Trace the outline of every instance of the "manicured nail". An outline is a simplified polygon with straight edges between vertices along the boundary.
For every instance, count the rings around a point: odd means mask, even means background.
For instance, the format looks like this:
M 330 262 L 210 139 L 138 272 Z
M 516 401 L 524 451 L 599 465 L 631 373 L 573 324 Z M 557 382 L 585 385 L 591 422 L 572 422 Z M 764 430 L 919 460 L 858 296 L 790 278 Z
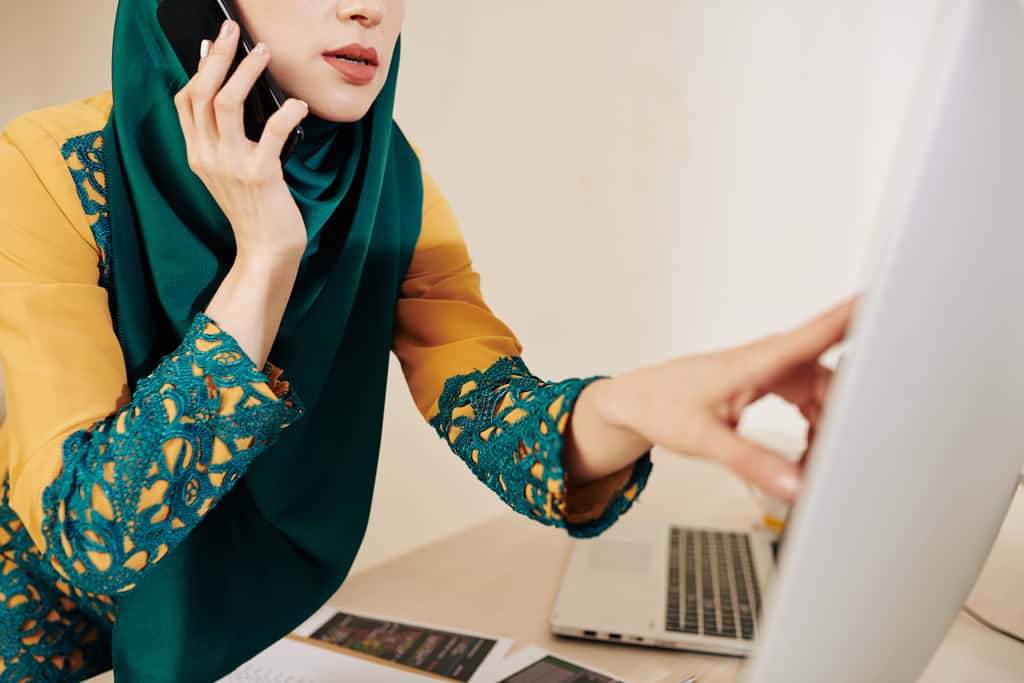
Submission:
M 225 38 L 229 36 L 233 31 L 233 22 L 230 20 L 226 20 L 222 25 L 220 33 L 220 38 Z
M 205 59 L 208 55 L 211 47 L 211 41 L 206 39 L 201 42 L 201 46 L 200 53 L 201 59 Z
M 252 53 L 258 55 L 262 55 L 266 53 L 267 49 L 265 43 L 261 41 L 257 43 L 255 47 L 253 48 Z
M 789 495 L 790 497 L 795 498 L 799 492 L 800 482 L 798 478 L 794 475 L 785 475 L 779 478 L 778 483 L 779 487 Z

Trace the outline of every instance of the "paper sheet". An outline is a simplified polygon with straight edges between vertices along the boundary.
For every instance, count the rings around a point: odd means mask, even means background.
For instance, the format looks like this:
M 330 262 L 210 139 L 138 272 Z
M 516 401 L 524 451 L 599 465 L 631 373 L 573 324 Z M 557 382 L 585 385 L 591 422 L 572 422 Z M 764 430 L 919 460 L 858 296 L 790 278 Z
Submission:
M 454 683 L 494 683 L 494 673 L 511 647 L 513 641 L 479 634 L 378 616 L 370 616 L 329 607 L 321 609 L 295 630 L 292 635 L 269 648 L 221 681 L 228 683 L 272 681 L 276 683 L 325 683 L 329 681 L 450 681 Z
M 228 676 L 220 679 L 220 683 L 336 683 L 358 681 L 362 683 L 435 683 L 438 679 L 397 669 L 374 662 L 347 656 L 298 641 L 286 638 L 272 646 Z

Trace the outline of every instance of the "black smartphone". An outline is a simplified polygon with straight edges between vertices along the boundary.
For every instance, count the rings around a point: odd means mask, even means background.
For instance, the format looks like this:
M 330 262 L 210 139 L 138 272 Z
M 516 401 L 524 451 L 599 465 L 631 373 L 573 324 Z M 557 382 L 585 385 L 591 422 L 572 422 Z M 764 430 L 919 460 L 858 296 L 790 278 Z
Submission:
M 241 62 L 256 45 L 240 20 L 235 0 L 161 0 L 157 10 L 159 22 L 183 67 L 190 78 L 197 72 L 200 59 L 200 46 L 203 39 L 215 40 L 225 19 L 235 20 L 241 30 L 238 50 L 225 81 L 232 75 Z M 244 126 L 247 137 L 253 141 L 259 141 L 269 117 L 280 108 L 287 99 L 270 74 L 269 70 L 264 70 L 250 92 L 244 106 Z M 291 132 L 282 150 L 281 157 L 282 164 L 286 162 L 303 138 L 303 131 L 300 124 Z

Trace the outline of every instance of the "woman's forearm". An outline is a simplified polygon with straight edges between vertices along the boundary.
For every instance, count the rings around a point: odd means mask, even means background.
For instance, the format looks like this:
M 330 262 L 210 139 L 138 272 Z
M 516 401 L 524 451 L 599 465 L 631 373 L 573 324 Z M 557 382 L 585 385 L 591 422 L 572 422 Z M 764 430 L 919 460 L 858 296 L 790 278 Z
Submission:
M 295 283 L 302 252 L 296 249 L 264 251 L 250 256 L 240 254 L 206 309 L 206 314 L 226 332 L 235 338 L 259 369 L 263 368 L 267 361 Z

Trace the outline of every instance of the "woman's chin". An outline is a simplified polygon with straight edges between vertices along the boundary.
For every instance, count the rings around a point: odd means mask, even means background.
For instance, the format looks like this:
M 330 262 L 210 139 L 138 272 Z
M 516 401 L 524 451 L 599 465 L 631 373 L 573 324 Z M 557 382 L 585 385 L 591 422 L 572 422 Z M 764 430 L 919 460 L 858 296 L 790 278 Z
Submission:
M 343 102 L 319 103 L 310 102 L 310 113 L 324 120 L 342 123 L 349 123 L 358 121 L 365 117 L 372 105 L 372 101 L 368 102 L 363 101 L 353 102 Z

